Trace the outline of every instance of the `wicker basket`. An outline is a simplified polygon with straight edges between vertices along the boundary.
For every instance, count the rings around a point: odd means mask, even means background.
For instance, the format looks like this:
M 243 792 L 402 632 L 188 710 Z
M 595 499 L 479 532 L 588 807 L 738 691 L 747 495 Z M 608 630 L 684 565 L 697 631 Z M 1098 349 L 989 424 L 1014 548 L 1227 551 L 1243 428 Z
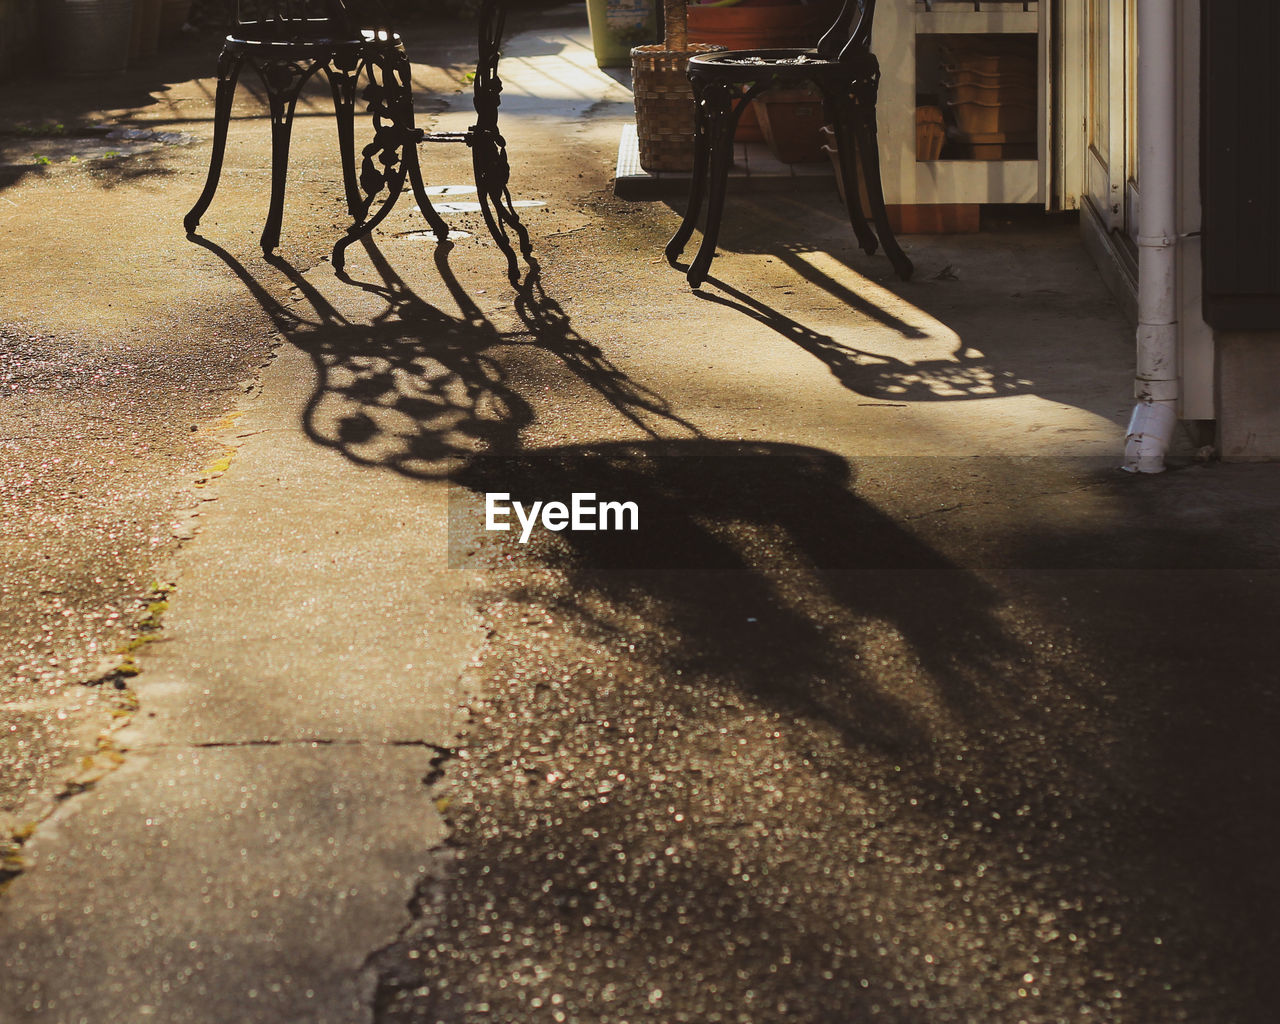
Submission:
M 715 44 L 694 44 L 683 50 L 671 50 L 663 43 L 632 48 L 633 81 L 640 163 L 647 172 L 692 170 L 695 126 L 695 107 L 690 83 L 686 71 L 689 57 L 725 49 Z
M 724 50 L 720 44 L 688 44 L 685 0 L 665 0 L 665 38 L 663 43 L 634 47 L 631 52 L 640 165 L 648 172 L 692 170 L 695 123 L 695 109 L 691 85 L 687 76 L 687 67 L 690 56 Z

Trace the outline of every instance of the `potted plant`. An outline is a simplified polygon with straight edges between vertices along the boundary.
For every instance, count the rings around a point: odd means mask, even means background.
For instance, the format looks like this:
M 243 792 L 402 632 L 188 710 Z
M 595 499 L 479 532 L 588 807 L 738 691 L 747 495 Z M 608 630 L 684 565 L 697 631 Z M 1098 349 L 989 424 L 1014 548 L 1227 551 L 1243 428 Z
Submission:
M 601 67 L 629 67 L 631 48 L 637 45 L 652 43 L 658 36 L 658 20 L 656 0 L 587 0 L 588 22 L 597 64 Z

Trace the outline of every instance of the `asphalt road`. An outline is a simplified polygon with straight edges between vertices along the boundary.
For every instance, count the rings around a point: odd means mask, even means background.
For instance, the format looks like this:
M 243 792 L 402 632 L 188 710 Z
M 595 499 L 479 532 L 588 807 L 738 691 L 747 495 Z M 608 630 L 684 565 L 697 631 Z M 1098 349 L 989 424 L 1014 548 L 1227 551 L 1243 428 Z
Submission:
M 201 183 L 206 147 L 167 144 L 121 161 L 11 165 L 0 194 L 3 408 L 3 812 L 13 848 L 34 865 L 0 889 L 0 926 L 8 933 L 0 1012 L 22 1021 L 175 1021 L 674 1022 L 1264 1022 L 1274 1017 L 1267 987 L 1277 935 L 1275 618 L 1280 610 L 1280 473 L 1180 459 L 1165 477 L 1139 480 L 1116 472 L 1131 371 L 1131 334 L 1067 224 L 992 222 L 981 236 L 906 240 L 919 273 L 908 286 L 855 248 L 833 194 L 735 195 L 711 286 L 695 295 L 658 256 L 677 219 L 671 204 L 616 200 L 607 180 L 627 103 L 617 84 L 580 67 L 580 10 L 517 21 L 503 122 L 541 273 L 514 291 L 474 209 L 449 211 L 459 244 L 439 254 L 403 208 L 339 282 L 323 260 L 344 218 L 322 93 L 304 102 L 280 261 L 254 254 L 267 163 L 261 97 L 243 97 L 238 147 L 197 246 L 172 229 Z M 55 123 L 108 119 L 207 136 L 211 96 L 193 48 L 91 94 L 74 82 L 41 101 Z M 587 492 L 638 504 L 638 533 L 485 532 L 483 495 L 501 491 L 527 503 Z M 465 127 L 467 34 L 441 24 L 412 39 L 423 118 Z M 0 101 L 4 124 L 28 117 L 37 87 L 19 84 Z M 432 186 L 466 180 L 465 151 L 433 158 Z
M 468 730 L 437 786 L 452 833 L 447 884 L 433 877 L 419 889 L 416 924 L 382 956 L 377 1021 L 1112 1021 L 1263 1022 L 1270 1014 L 1265 978 L 1275 939 L 1274 821 L 1261 812 L 1275 798 L 1273 636 L 1232 628 L 1247 602 L 1267 622 L 1279 597 L 1277 569 L 1229 569 L 1241 556 L 1227 543 L 1191 556 L 1192 565 L 1142 559 L 1121 569 L 1123 537 L 1107 530 L 1060 549 L 1053 518 L 1012 522 L 1006 511 L 969 505 L 918 531 L 903 529 L 930 494 L 1053 493 L 1060 509 L 1126 490 L 1111 466 L 1067 461 L 1043 466 L 941 460 L 846 463 L 820 451 L 699 443 L 578 450 L 488 475 L 531 497 L 577 489 L 632 496 L 661 523 L 635 544 L 546 535 L 532 552 L 511 539 L 474 548 L 496 576 Z M 1178 539 L 1132 506 L 1131 527 L 1152 530 L 1165 557 Z M 1165 499 L 1215 485 L 1189 469 Z M 1159 607 L 1135 629 L 1135 609 Z

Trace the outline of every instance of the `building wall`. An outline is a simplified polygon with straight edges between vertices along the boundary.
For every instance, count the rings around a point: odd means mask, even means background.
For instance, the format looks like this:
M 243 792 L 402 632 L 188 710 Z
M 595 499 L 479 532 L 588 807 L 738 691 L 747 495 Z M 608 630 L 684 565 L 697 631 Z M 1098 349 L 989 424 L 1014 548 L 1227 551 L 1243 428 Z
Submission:
M 1272 331 L 1216 332 L 1219 409 L 1217 428 L 1218 451 L 1221 457 L 1229 461 L 1280 458 L 1280 405 L 1275 382 L 1280 379 L 1280 332 Z
M 1200 151 L 1200 0 L 1179 0 L 1178 59 L 1179 105 L 1178 227 L 1179 349 L 1181 387 L 1180 416 L 1188 420 L 1212 420 L 1216 418 L 1218 397 L 1215 392 L 1215 343 L 1213 333 L 1203 319 L 1202 302 Z
M 1280 344 L 1280 333 L 1273 306 L 1258 319 L 1263 329 L 1249 331 L 1220 329 L 1213 330 L 1213 358 L 1216 380 L 1217 449 L 1223 460 L 1280 459 Z M 1268 0 L 1226 5 L 1238 8 L 1239 24 L 1257 40 L 1261 32 L 1271 34 L 1269 52 L 1274 53 L 1273 47 L 1280 25 Z M 1236 205 L 1239 217 L 1266 224 L 1275 213 L 1257 212 L 1255 204 L 1241 196 Z M 1268 227 L 1265 244 L 1272 248 L 1271 266 L 1275 267 L 1275 247 L 1280 244 Z M 1256 166 L 1257 154 L 1239 154 L 1243 166 Z M 1196 300 L 1200 299 L 1199 269 L 1197 265 Z M 1264 33 L 1260 39 L 1265 48 L 1269 42 Z M 1274 181 L 1273 168 L 1265 182 Z M 1255 281 L 1240 290 L 1256 287 Z M 1207 11 L 1211 0 L 1203 0 Z M 1256 134 L 1265 139 L 1260 129 Z
M 1176 68 L 1178 84 L 1177 259 L 1179 370 L 1179 416 L 1185 420 L 1208 421 L 1217 418 L 1220 395 L 1216 387 L 1215 339 L 1201 312 L 1201 227 L 1199 100 L 1200 90 L 1200 0 L 1174 0 L 1177 17 Z M 1141 231 L 1142 174 L 1131 152 L 1126 152 L 1122 177 L 1126 193 L 1123 211 L 1115 208 L 1110 219 L 1122 218 L 1121 225 L 1109 222 L 1096 199 L 1089 200 L 1087 182 L 1080 182 L 1086 196 L 1082 204 L 1081 228 L 1087 249 L 1130 318 L 1137 322 L 1137 257 L 1135 243 Z M 1136 43 L 1130 38 L 1113 37 L 1107 59 L 1123 66 L 1101 67 L 1087 44 L 1084 61 L 1064 62 L 1065 88 L 1088 92 L 1088 88 L 1107 90 L 1111 123 L 1126 126 L 1117 136 L 1136 138 Z M 1108 11 L 1108 0 L 1096 0 L 1096 11 Z M 1153 9 L 1138 3 L 1135 8 L 1139 17 Z M 1067 13 L 1083 9 L 1067 1 Z M 1111 160 L 1119 159 L 1121 150 L 1118 145 Z M 1128 31 L 1137 23 L 1126 23 Z M 1073 30 L 1083 32 L 1082 23 Z
M 38 53 L 38 14 L 40 0 L 0 0 L 0 79 L 10 78 L 19 71 L 29 69 L 34 65 L 33 56 Z

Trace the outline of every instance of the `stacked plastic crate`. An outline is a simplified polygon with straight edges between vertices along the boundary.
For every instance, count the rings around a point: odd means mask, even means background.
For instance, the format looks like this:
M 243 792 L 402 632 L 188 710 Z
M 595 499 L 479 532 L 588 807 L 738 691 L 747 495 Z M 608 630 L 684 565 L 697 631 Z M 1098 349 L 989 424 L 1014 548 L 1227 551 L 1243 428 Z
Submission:
M 952 36 L 942 47 L 941 81 L 948 139 L 959 148 L 958 157 L 981 160 L 1034 159 L 1037 121 L 1037 97 L 1034 37 Z

